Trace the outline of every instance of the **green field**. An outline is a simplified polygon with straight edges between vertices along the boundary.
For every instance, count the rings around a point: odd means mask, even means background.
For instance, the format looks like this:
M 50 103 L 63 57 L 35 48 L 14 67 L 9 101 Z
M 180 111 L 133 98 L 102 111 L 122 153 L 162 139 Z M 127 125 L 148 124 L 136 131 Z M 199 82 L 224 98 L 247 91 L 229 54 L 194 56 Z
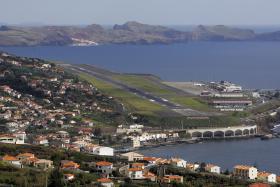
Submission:
M 193 97 L 189 96 L 186 94 L 185 95 L 179 94 L 174 91 L 169 89 L 164 84 L 160 83 L 160 80 L 156 80 L 155 82 L 151 76 L 131 75 L 127 75 L 123 74 L 121 75 L 114 75 L 113 77 L 118 80 L 129 85 L 134 87 L 140 89 L 158 96 L 160 96 L 173 102 L 192 109 L 203 111 L 211 111 L 211 110 L 206 102 L 202 101 L 201 99 L 197 97 Z
M 106 94 L 110 95 L 110 96 L 114 97 L 124 104 L 126 108 L 130 111 L 136 112 L 141 114 L 154 115 L 157 113 L 161 113 L 160 112 L 165 110 L 161 105 L 154 103 L 135 95 L 131 93 L 125 91 L 111 84 L 95 78 L 86 74 L 81 73 L 79 76 L 85 80 L 89 81 L 91 83 L 97 88 L 99 89 Z
M 161 96 L 168 95 L 172 95 L 176 94 L 176 93 L 165 88 L 164 88 L 159 84 L 158 83 L 151 80 L 151 77 L 138 75 L 115 75 L 112 77 L 122 82 L 134 87 L 138 88 L 147 92 L 153 93 L 153 94 Z

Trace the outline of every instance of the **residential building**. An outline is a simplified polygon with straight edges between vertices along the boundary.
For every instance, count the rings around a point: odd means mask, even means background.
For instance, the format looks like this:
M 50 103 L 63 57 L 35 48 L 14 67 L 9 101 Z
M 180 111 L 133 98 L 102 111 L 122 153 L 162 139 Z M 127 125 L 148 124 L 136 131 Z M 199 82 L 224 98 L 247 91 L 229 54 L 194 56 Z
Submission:
M 129 166 L 126 172 L 127 177 L 129 177 L 131 179 L 144 179 L 144 163 L 132 163 L 130 164 L 129 165 Z
M 99 146 L 89 146 L 85 147 L 86 152 L 87 152 L 94 155 L 107 156 L 114 156 L 114 149 L 109 147 Z
M 35 167 L 46 170 L 47 169 L 53 168 L 53 161 L 44 159 L 39 159 L 37 160 L 33 163 L 34 167 Z
M 159 165 L 170 164 L 170 160 L 161 158 L 160 158 L 156 160 L 156 164 Z
M 170 163 L 172 165 L 177 167 L 181 167 L 186 168 L 186 166 L 187 162 L 185 160 L 178 158 L 171 158 Z
M 99 161 L 101 162 L 97 162 L 96 165 L 95 163 L 97 172 L 99 172 L 106 175 L 107 177 L 112 173 L 113 169 L 113 163 L 105 161 Z
M 187 163 L 186 166 L 187 169 L 191 171 L 197 171 L 199 169 L 200 165 L 195 163 Z
M 33 143 L 37 145 L 41 145 L 48 146 L 49 142 L 47 138 L 43 136 L 38 136 L 40 137 L 35 138 L 33 142 Z
M 0 135 L 0 143 L 15 144 L 17 144 L 17 137 L 12 135 L 7 134 L 4 134 Z
M 139 139 L 135 138 L 132 138 L 131 143 L 133 148 L 136 148 L 141 147 L 141 143 Z
M 174 182 L 179 183 L 183 183 L 183 176 L 175 175 L 165 175 L 161 180 L 161 182 L 166 183 L 170 183 Z
M 220 172 L 220 167 L 216 165 L 211 164 L 207 164 L 205 168 L 205 169 L 207 172 L 220 174 L 221 170 Z
M 276 183 L 277 181 L 276 176 L 277 178 L 276 174 L 265 172 L 259 172 L 258 175 L 258 179 L 266 182 L 272 183 Z
M 258 176 L 258 172 L 257 168 L 256 168 L 252 166 L 240 165 L 236 165 L 234 168 L 233 175 L 240 178 L 247 179 L 252 179 L 252 180 L 257 178 Z
M 144 175 L 144 169 L 140 168 L 128 168 L 127 174 L 127 178 L 128 176 L 129 178 L 134 180 L 134 179 L 138 180 L 136 179 L 144 179 L 143 173 Z
M 20 131 L 13 133 L 13 137 L 14 135 L 17 139 L 16 145 L 17 144 L 25 144 L 26 134 L 24 131 Z
M 277 176 L 276 179 L 277 183 L 280 183 L 280 176 Z
M 60 166 L 62 169 L 75 170 L 79 169 L 80 165 L 72 161 L 66 160 L 62 160 Z
M 154 182 L 157 180 L 157 176 L 153 173 L 148 171 L 144 171 L 144 173 L 143 177 L 147 180 Z
M 156 164 L 156 161 L 160 158 L 152 157 L 145 157 L 142 159 L 150 164 Z
M 129 168 L 139 168 L 144 169 L 145 167 L 144 163 L 132 163 L 128 165 L 131 167 Z
M 104 187 L 114 187 L 114 184 L 112 180 L 108 178 L 101 178 L 96 181 L 100 184 L 98 185 L 100 185 Z
M 13 156 L 7 155 L 4 156 L 0 159 L 5 162 L 13 165 L 17 167 L 22 168 L 22 165 L 19 159 Z
M 144 156 L 144 155 L 134 152 L 129 152 L 127 153 L 121 154 L 121 156 L 125 158 L 130 162 L 135 162 L 141 160 L 143 160 Z
M 27 159 L 34 158 L 35 158 L 35 155 L 31 153 L 22 153 L 16 156 L 16 158 L 17 158 L 21 161 L 23 161 Z

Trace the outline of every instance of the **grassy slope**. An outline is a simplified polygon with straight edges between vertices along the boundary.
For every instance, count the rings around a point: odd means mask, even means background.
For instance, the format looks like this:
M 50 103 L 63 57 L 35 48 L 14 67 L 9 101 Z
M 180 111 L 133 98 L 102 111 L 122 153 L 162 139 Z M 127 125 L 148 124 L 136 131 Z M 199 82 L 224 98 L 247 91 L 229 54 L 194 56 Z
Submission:
M 164 109 L 163 107 L 157 104 L 153 103 L 135 95 L 122 90 L 123 89 L 118 88 L 111 84 L 97 79 L 93 77 L 86 74 L 80 73 L 80 77 L 90 82 L 94 85 L 99 89 L 105 93 L 116 98 L 126 105 L 125 106 L 128 110 L 143 114 L 154 115 L 155 113 L 163 111 Z
M 272 100 L 274 101 L 270 101 L 257 107 L 250 110 L 250 112 L 252 112 L 254 114 L 258 114 L 271 110 L 278 109 L 276 108 L 280 107 L 280 100 Z
M 115 75 L 114 78 L 135 87 L 146 91 L 154 94 L 158 96 L 161 96 L 175 103 L 177 103 L 190 108 L 203 111 L 210 111 L 210 109 L 206 103 L 195 97 L 184 96 L 177 93 L 171 90 L 166 89 L 166 86 L 164 89 L 163 85 L 158 84 L 155 82 L 151 81 L 148 77 L 135 75 Z

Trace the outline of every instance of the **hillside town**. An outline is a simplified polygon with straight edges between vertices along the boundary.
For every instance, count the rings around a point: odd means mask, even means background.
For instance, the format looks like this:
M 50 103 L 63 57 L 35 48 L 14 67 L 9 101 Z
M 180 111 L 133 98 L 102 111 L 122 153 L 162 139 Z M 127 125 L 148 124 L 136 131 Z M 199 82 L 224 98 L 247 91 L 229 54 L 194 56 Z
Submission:
M 194 143 L 211 138 L 245 138 L 257 136 L 257 127 L 252 125 L 229 127 L 220 127 L 210 129 L 180 129 L 176 128 L 164 129 L 157 127 L 151 127 L 136 123 L 138 117 L 131 114 L 126 114 L 124 106 L 112 97 L 104 94 L 93 85 L 68 72 L 60 66 L 43 60 L 32 58 L 18 57 L 4 53 L 0 53 L 0 172 L 15 171 L 19 173 L 28 171 L 41 172 L 42 176 L 37 178 L 43 181 L 50 179 L 53 183 L 57 180 L 54 176 L 60 176 L 63 183 L 70 186 L 84 183 L 108 187 L 119 186 L 145 186 L 149 184 L 157 186 L 167 186 L 181 184 L 192 186 L 196 186 L 189 176 L 194 176 L 205 181 L 205 176 L 210 177 L 215 187 L 215 181 L 226 180 L 230 183 L 239 183 L 246 186 L 256 183 L 264 183 L 272 186 L 280 182 L 280 177 L 273 173 L 258 170 L 257 166 L 237 165 L 229 171 L 213 163 L 193 163 L 178 157 L 164 158 L 152 157 L 141 154 L 136 150 L 163 145 L 171 145 L 181 143 Z M 211 93 L 205 91 L 201 92 L 201 97 L 212 97 L 211 104 L 217 109 L 223 111 L 241 111 L 252 105 L 252 101 L 248 100 L 228 101 L 229 97 L 243 98 L 242 87 L 226 82 L 212 83 L 206 87 L 215 90 Z M 18 184 L 3 177 L 3 181 L 0 177 L 0 185 Z M 53 150 L 64 155 L 48 154 L 41 154 L 46 150 Z M 201 87 L 206 85 L 195 85 Z
M 192 163 L 180 158 L 161 158 L 145 156 L 136 152 L 129 152 L 121 154 L 114 155 L 115 161 L 107 161 L 109 157 L 104 160 L 87 162 L 85 167 L 80 166 L 86 164 L 81 162 L 83 161 L 78 162 L 71 160 L 60 160 L 57 165 L 51 160 L 39 158 L 34 153 L 20 153 L 17 155 L 10 155 L 6 154 L 0 158 L 2 163 L 9 164 L 13 167 L 18 168 L 27 168 L 47 172 L 52 170 L 56 167 L 62 172 L 64 182 L 70 185 L 74 182 L 77 176 L 84 173 L 93 173 L 97 177 L 89 182 L 94 184 L 107 187 L 111 187 L 126 183 L 129 178 L 131 184 L 145 184 L 146 182 L 163 185 L 174 184 L 186 184 L 191 181 L 185 179 L 186 175 L 195 174 L 201 174 L 214 177 L 230 178 L 236 180 L 244 181 L 252 186 L 256 183 L 263 183 L 263 185 L 272 186 L 278 183 L 280 184 L 280 176 L 276 176 L 276 174 L 264 171 L 259 171 L 255 166 L 239 165 L 234 166 L 231 171 L 225 171 L 220 167 L 211 163 Z

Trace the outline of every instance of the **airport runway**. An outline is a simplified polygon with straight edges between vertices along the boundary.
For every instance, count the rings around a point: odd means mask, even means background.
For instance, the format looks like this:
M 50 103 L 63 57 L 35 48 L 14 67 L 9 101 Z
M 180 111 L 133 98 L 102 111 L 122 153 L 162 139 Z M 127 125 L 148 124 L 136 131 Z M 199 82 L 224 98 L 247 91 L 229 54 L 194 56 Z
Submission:
M 202 112 L 187 108 L 176 103 L 171 102 L 164 98 L 156 96 L 152 94 L 136 88 L 127 85 L 119 81 L 112 79 L 108 71 L 97 68 L 91 65 L 79 64 L 63 64 L 63 66 L 71 69 L 72 71 L 77 72 L 81 72 L 86 73 L 92 76 L 96 77 L 96 78 L 114 85 L 118 87 L 131 93 L 135 94 L 152 102 L 153 102 L 157 103 L 174 111 L 182 115 L 187 116 L 209 116 L 209 114 L 205 112 Z

